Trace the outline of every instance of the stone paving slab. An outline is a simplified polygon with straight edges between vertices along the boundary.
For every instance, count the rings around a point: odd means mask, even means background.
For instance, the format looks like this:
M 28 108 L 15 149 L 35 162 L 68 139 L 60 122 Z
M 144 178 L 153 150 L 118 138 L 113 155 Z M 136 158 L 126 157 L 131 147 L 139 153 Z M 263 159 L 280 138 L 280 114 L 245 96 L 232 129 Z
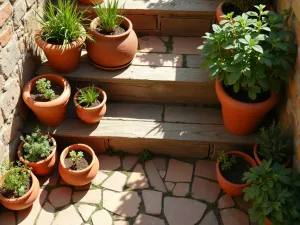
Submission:
M 234 225 L 250 225 L 249 219 L 246 213 L 251 204 L 238 197 L 233 198 L 223 193 L 215 179 L 215 161 L 191 159 L 177 159 L 165 157 L 155 157 L 151 160 L 144 162 L 139 161 L 137 156 L 128 155 L 124 156 L 119 155 L 109 156 L 103 154 L 98 156 L 102 163 L 97 176 L 92 183 L 81 187 L 72 187 L 63 182 L 58 182 L 59 176 L 55 178 L 56 182 L 44 182 L 38 198 L 30 208 L 15 213 L 0 207 L 0 221 L 7 225 L 134 225 Z M 156 191 L 165 186 L 166 192 Z M 162 171 L 167 172 L 166 176 L 161 176 Z

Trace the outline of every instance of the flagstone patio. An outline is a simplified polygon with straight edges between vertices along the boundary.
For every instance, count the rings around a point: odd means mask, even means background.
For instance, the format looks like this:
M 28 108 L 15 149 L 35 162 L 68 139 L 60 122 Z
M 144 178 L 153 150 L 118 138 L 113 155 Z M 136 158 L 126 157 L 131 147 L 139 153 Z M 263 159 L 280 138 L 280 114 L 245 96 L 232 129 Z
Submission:
M 216 180 L 215 162 L 210 160 L 182 159 L 156 157 L 143 163 L 139 161 L 138 156 L 126 155 L 116 155 L 112 156 L 106 155 L 99 155 L 100 169 L 96 177 L 91 184 L 81 187 L 68 186 L 59 176 L 57 170 L 49 177 L 40 178 L 41 189 L 39 197 L 31 208 L 17 212 L 8 211 L 4 208 L 0 208 L 0 223 L 7 225 L 87 225 L 173 225 L 250 225 L 247 214 L 247 210 L 250 204 L 245 202 L 242 197 L 232 198 L 222 192 Z

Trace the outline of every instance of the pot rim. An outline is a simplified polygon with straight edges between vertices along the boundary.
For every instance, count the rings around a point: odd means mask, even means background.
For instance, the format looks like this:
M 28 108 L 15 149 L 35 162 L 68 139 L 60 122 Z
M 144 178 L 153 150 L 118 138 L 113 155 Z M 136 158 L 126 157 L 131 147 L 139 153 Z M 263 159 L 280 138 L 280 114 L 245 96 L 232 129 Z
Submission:
M 86 87 L 82 88 L 76 92 L 73 98 L 73 100 L 75 107 L 77 107 L 83 110 L 91 111 L 92 110 L 98 109 L 102 107 L 106 104 L 107 98 L 107 96 L 104 90 L 100 88 L 96 87 L 95 87 L 98 92 L 103 96 L 103 98 L 102 102 L 98 105 L 94 107 L 91 107 L 87 108 L 80 105 L 79 104 L 77 101 L 77 98 L 80 92 L 80 90 L 85 90 L 89 88 L 90 87 Z
M 96 156 L 93 150 L 90 146 L 84 144 L 80 144 L 74 144 L 67 147 L 63 150 L 60 156 L 60 162 L 62 166 L 62 168 L 69 172 L 69 173 L 76 174 L 80 174 L 90 170 L 94 164 L 96 160 Z M 69 152 L 73 150 L 78 150 L 73 148 L 78 146 L 81 147 L 84 147 L 79 149 L 86 152 L 87 152 L 92 156 L 92 160 L 88 167 L 87 167 L 84 169 L 76 171 L 70 169 L 65 166 L 64 160 L 66 156 Z
M 65 103 L 65 99 L 69 99 L 71 91 L 70 90 L 70 85 L 68 81 L 63 77 L 59 75 L 53 74 L 43 74 L 38 76 L 37 76 L 30 80 L 25 86 L 23 90 L 23 98 L 25 102 L 35 107 L 42 108 L 47 108 L 52 107 Z M 63 84 L 63 89 L 64 87 L 63 93 L 57 98 L 53 100 L 45 102 L 36 101 L 31 97 L 30 93 L 32 89 L 35 85 L 36 81 L 40 79 L 41 78 L 45 78 L 53 82 L 54 81 L 50 79 L 60 79 Z M 62 85 L 58 84 L 59 85 L 62 87 Z
M 56 155 L 57 144 L 55 140 L 51 135 L 47 134 L 44 134 L 48 136 L 48 138 L 52 140 L 53 145 L 53 149 L 50 155 L 46 158 L 42 160 L 37 162 L 33 162 L 27 161 L 27 164 L 30 168 L 30 166 L 34 166 L 42 164 L 45 162 L 50 160 L 54 155 L 55 153 Z M 20 145 L 19 143 L 18 152 L 18 157 L 20 161 L 24 164 L 25 164 L 26 160 L 23 158 L 22 153 L 23 153 L 23 149 L 24 141 L 21 141 Z
M 127 36 L 128 36 L 131 31 L 133 28 L 132 22 L 127 18 L 124 16 L 118 15 L 117 14 L 118 18 L 122 18 L 124 19 L 121 24 L 124 25 L 124 23 L 128 23 L 128 25 L 127 29 L 124 33 L 117 35 L 108 35 L 102 34 L 98 32 L 95 30 L 100 23 L 100 20 L 98 16 L 92 20 L 90 24 L 90 28 L 89 31 L 92 32 L 93 36 L 97 36 L 102 37 L 113 39 L 122 37 Z
M 4 197 L 0 192 L 0 200 L 7 202 L 14 203 L 16 203 L 28 197 L 32 192 L 33 191 L 35 182 L 34 181 L 34 175 L 31 171 L 27 169 L 21 168 L 22 170 L 26 170 L 26 171 L 31 174 L 30 175 L 32 183 L 30 189 L 22 196 L 21 197 L 12 199 Z M 1 177 L 1 183 L 0 187 L 1 186 L 3 181 Z M 2 177 L 4 177 L 3 175 Z
M 82 35 L 78 37 L 79 38 L 66 45 L 65 49 L 63 51 L 63 45 L 52 44 L 47 42 L 42 39 L 42 28 L 38 30 L 37 30 L 34 35 L 35 40 L 38 46 L 43 49 L 48 49 L 48 50 L 64 52 L 76 48 L 81 47 L 84 43 L 86 39 L 86 37 Z M 83 26 L 80 23 L 80 28 L 81 30 L 85 30 Z
M 251 166 L 252 167 L 256 167 L 257 165 L 255 161 L 252 157 L 245 153 L 237 150 L 233 150 L 235 151 L 231 151 L 224 153 L 227 155 L 235 155 L 247 161 Z M 250 185 L 248 184 L 250 183 L 242 184 L 236 184 L 229 181 L 223 176 L 221 171 L 220 168 L 220 162 L 218 161 L 217 160 L 216 167 L 217 172 L 226 184 L 229 185 L 233 186 L 237 188 L 244 188 Z

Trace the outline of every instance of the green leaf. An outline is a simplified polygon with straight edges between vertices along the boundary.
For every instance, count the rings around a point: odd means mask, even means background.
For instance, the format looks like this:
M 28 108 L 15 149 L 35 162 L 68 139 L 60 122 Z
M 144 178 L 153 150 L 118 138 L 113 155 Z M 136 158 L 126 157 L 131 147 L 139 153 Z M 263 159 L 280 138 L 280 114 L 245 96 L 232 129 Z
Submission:
M 286 184 L 290 184 L 291 182 L 291 181 L 290 177 L 286 176 L 280 176 L 279 179 L 280 181 Z
M 255 100 L 257 96 L 257 94 L 253 91 L 248 91 L 248 95 L 250 99 Z
M 281 87 L 281 82 L 277 79 L 272 79 L 271 82 L 271 86 L 272 90 L 276 92 L 277 93 L 278 93 Z
M 235 84 L 240 77 L 241 73 L 239 72 L 232 72 L 234 73 L 230 73 L 228 76 L 228 84 L 231 85 Z
M 234 60 L 233 63 L 237 63 L 241 62 L 244 58 L 244 54 L 240 53 L 239 53 L 234 56 Z
M 237 93 L 239 90 L 240 86 L 238 82 L 236 82 L 233 86 L 233 90 Z
M 260 58 L 260 62 L 261 62 L 266 65 L 270 67 L 272 67 L 272 61 L 264 57 L 262 57 Z
M 246 39 L 240 38 L 239 41 L 240 42 L 244 44 L 248 45 L 248 43 Z
M 255 46 L 252 46 L 252 50 L 253 49 L 258 52 L 263 54 L 263 50 L 261 46 L 257 45 L 253 45 Z

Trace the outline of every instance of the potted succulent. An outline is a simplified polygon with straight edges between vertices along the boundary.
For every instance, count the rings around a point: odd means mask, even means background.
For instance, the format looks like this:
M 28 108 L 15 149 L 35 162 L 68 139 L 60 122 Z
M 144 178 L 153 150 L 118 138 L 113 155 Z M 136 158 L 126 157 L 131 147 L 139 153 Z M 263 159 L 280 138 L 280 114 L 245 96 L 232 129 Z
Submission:
M 81 186 L 85 185 L 89 183 L 93 180 L 97 173 L 99 169 L 99 161 L 92 148 L 86 145 L 82 144 L 75 144 L 71 145 L 64 149 L 60 156 L 59 171 L 60 175 L 65 182 L 71 185 L 77 186 Z
M 238 196 L 243 194 L 243 189 L 250 185 L 242 181 L 243 175 L 244 172 L 249 171 L 250 168 L 256 166 L 256 162 L 248 155 L 242 152 L 238 151 L 232 151 L 224 153 L 220 151 L 217 161 L 216 165 L 217 179 L 220 186 L 229 196 Z
M 224 16 L 228 14 L 229 13 L 234 12 L 234 15 L 241 15 L 241 14 L 253 9 L 255 5 L 262 4 L 266 4 L 270 2 L 267 0 L 223 0 L 218 6 L 216 10 L 216 16 L 218 23 L 223 20 L 224 20 Z M 267 4 L 269 10 L 274 9 L 270 6 L 272 5 Z
M 0 201 L 3 206 L 11 210 L 22 210 L 31 206 L 38 196 L 40 188 L 39 182 L 35 175 L 24 165 L 19 161 L 16 166 L 13 163 L 3 162 L 0 169 L 1 178 L 0 181 Z
M 47 126 L 55 126 L 60 124 L 64 120 L 66 111 L 66 106 L 69 100 L 71 92 L 70 84 L 66 79 L 61 76 L 52 74 L 45 74 L 35 77 L 26 84 L 23 90 L 23 100 L 28 106 L 35 114 L 42 123 Z
M 57 157 L 57 153 L 56 148 L 57 148 L 55 139 L 51 136 L 46 134 L 42 134 L 40 129 L 37 127 L 33 133 L 24 137 L 22 135 L 21 138 L 22 142 L 20 144 L 18 148 L 18 157 L 21 162 L 31 168 L 34 174 L 42 176 L 49 175 L 52 171 L 55 165 Z
M 243 198 L 247 201 L 252 200 L 252 207 L 248 210 L 251 222 L 257 222 L 258 225 L 294 225 L 299 224 L 300 214 L 300 204 L 299 191 L 300 181 L 299 176 L 292 178 L 292 169 L 284 167 L 277 163 L 272 163 L 272 160 L 267 161 L 263 159 L 262 165 L 254 168 L 250 168 L 250 172 L 245 172 L 243 180 L 247 182 L 250 186 L 244 189 L 245 194 Z
M 130 65 L 136 53 L 138 45 L 137 37 L 134 31 L 130 20 L 122 15 L 122 7 L 118 10 L 119 4 L 119 0 L 108 0 L 101 4 L 100 3 L 96 4 L 96 10 L 97 16 L 91 23 L 88 32 L 92 36 L 94 41 L 88 40 L 86 41 L 87 53 L 89 58 L 96 67 L 107 70 L 116 70 L 124 68 Z
M 51 66 L 59 72 L 70 72 L 74 70 L 78 67 L 80 61 L 81 51 L 86 38 L 91 38 L 84 28 L 81 24 L 84 18 L 84 11 L 79 12 L 76 9 L 75 1 L 62 0 L 58 0 L 58 3 L 56 7 L 50 0 L 44 10 L 43 15 L 38 18 L 42 28 L 35 33 L 35 40 L 37 44 L 44 52 Z
M 280 124 L 274 121 L 268 128 L 261 128 L 259 134 L 257 138 L 258 143 L 255 144 L 254 149 L 254 156 L 256 161 L 259 166 L 262 164 L 262 159 L 268 160 L 272 159 L 272 162 L 276 162 L 281 164 L 286 167 L 290 164 L 292 151 L 291 150 L 291 139 L 284 129 L 283 131 Z
M 233 133 L 239 135 L 248 135 L 255 131 L 262 120 L 265 114 L 275 106 L 279 99 L 278 92 L 279 92 L 283 81 L 288 81 L 288 73 L 294 67 L 296 45 L 287 39 L 290 33 L 284 30 L 286 26 L 283 15 L 279 15 L 272 12 L 264 11 L 265 5 L 256 6 L 258 12 L 249 12 L 237 17 L 233 18 L 233 13 L 228 14 L 225 21 L 224 19 L 220 25 L 213 24 L 213 33 L 206 33 L 205 39 L 202 46 L 199 47 L 206 59 L 202 65 L 209 69 L 212 78 L 216 78 L 216 91 L 218 98 L 221 102 L 224 124 L 227 129 Z
M 73 100 L 76 108 L 76 112 L 79 118 L 83 120 L 84 122 L 92 124 L 95 123 L 99 122 L 100 120 L 104 115 L 106 111 L 106 104 L 107 98 L 106 94 L 103 90 L 99 88 L 94 86 L 89 86 L 91 87 L 86 87 L 79 90 L 75 93 Z

